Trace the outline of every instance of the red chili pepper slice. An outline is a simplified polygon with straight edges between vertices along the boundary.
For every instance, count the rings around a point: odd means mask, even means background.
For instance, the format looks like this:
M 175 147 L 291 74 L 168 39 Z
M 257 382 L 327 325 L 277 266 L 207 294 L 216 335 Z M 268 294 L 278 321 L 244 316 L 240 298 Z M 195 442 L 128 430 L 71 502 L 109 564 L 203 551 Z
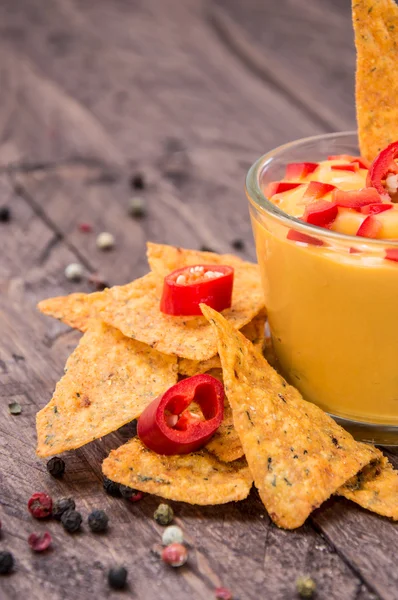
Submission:
M 393 208 L 393 204 L 391 203 L 384 203 L 378 202 L 380 203 L 373 204 L 369 204 L 360 208 L 360 212 L 364 214 L 380 214 L 378 213 L 384 212 Z
M 350 163 L 356 164 L 361 168 L 365 169 L 369 169 L 370 163 L 368 160 L 362 157 L 357 157 L 350 155 L 344 154 L 340 154 L 342 155 L 332 155 L 328 156 L 328 160 L 345 160 Z
M 138 420 L 137 433 L 144 445 L 157 453 L 166 455 L 185 454 L 198 450 L 208 442 L 222 422 L 224 411 L 224 388 L 220 381 L 207 374 L 200 374 L 180 381 L 155 400 L 147 407 Z M 204 419 L 192 414 L 189 410 L 189 406 L 193 401 L 200 406 Z
M 291 163 L 287 165 L 286 170 L 286 175 L 285 175 L 287 179 L 298 179 L 303 178 L 307 176 L 311 173 L 314 172 L 319 165 L 319 163 L 305 162 L 299 163 Z
M 335 219 L 337 215 L 338 211 L 338 206 L 333 202 L 329 202 L 324 200 L 320 200 L 306 207 L 303 218 L 303 220 L 308 223 L 322 227 L 326 227 L 330 225 Z
M 304 184 L 293 182 L 276 181 L 274 182 L 270 182 L 266 188 L 265 194 L 268 198 L 278 193 L 282 193 L 288 191 L 297 187 Z
M 398 248 L 387 248 L 385 252 L 385 258 L 392 261 L 398 262 Z
M 375 188 L 379 193 L 383 199 L 390 200 L 390 196 L 383 184 L 383 180 L 387 177 L 388 173 L 393 172 L 397 173 L 397 166 L 394 161 L 398 156 L 398 141 L 391 144 L 381 151 L 371 164 L 367 178 L 367 185 Z
M 303 233 L 297 231 L 292 229 L 290 229 L 287 235 L 287 239 L 294 241 L 305 243 L 311 245 L 319 246 L 323 246 L 324 242 L 323 241 Z
M 203 303 L 213 308 L 219 312 L 231 306 L 234 275 L 234 268 L 224 265 L 194 265 L 177 269 L 165 277 L 162 296 L 160 303 L 160 311 L 166 314 L 177 316 L 202 315 L 199 305 Z
M 370 215 L 366 217 L 360 226 L 356 234 L 357 236 L 371 238 L 377 238 L 378 235 L 382 227 L 382 225 L 374 216 Z
M 359 168 L 357 163 L 350 163 L 352 164 L 332 165 L 331 168 L 333 170 L 340 170 L 345 171 L 356 172 L 360 169 Z
M 381 203 L 381 199 L 379 193 L 374 188 L 370 187 L 371 188 L 365 188 L 361 190 L 345 191 L 338 189 L 335 190 L 333 194 L 333 201 L 340 207 L 358 209 L 369 204 Z
M 306 190 L 303 196 L 303 200 L 315 200 L 319 199 L 323 197 L 328 193 L 336 189 L 336 186 L 329 184 L 315 181 L 311 181 L 308 185 Z

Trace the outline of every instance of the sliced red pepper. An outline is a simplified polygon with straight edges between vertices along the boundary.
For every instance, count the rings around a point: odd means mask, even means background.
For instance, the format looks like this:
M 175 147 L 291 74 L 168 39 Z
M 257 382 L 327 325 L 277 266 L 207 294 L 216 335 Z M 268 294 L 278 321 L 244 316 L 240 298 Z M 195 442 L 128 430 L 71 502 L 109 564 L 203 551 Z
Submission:
M 305 243 L 311 245 L 319 246 L 323 246 L 324 245 L 323 241 L 303 233 L 297 231 L 292 229 L 290 229 L 287 235 L 287 239 L 294 241 Z
M 139 437 L 145 446 L 157 453 L 166 455 L 185 454 L 198 450 L 208 442 L 222 422 L 224 410 L 224 388 L 220 381 L 208 374 L 200 374 L 180 381 L 152 402 L 141 415 L 138 421 L 137 432 Z M 201 408 L 204 419 L 193 415 L 188 408 L 193 401 Z
M 360 169 L 359 168 L 357 163 L 349 163 L 351 164 L 333 165 L 332 164 L 331 169 L 334 170 L 340 170 L 345 171 L 356 172 Z
M 287 165 L 286 170 L 286 175 L 285 175 L 287 179 L 298 179 L 303 178 L 307 176 L 311 173 L 314 172 L 319 165 L 319 163 L 305 162 L 299 163 L 291 163 Z
M 378 214 L 382 212 L 384 212 L 393 208 L 393 204 L 391 203 L 386 203 L 378 202 L 380 203 L 373 204 L 369 204 L 360 208 L 360 212 L 364 214 Z
M 303 196 L 303 200 L 310 201 L 319 199 L 323 197 L 328 193 L 334 190 L 336 186 L 329 184 L 315 181 L 311 181 L 308 185 L 306 190 Z
M 381 151 L 371 164 L 367 178 L 367 185 L 375 188 L 384 200 L 390 201 L 390 196 L 383 183 L 389 172 L 397 172 L 397 166 L 394 161 L 398 156 L 398 141 L 391 144 Z
M 368 215 L 364 220 L 360 226 L 356 234 L 357 236 L 371 238 L 376 238 L 380 232 L 382 225 L 373 215 Z
M 398 262 L 398 248 L 387 248 L 385 252 L 385 258 L 392 261 Z
M 170 315 L 177 316 L 202 315 L 199 305 L 203 303 L 213 308 L 219 312 L 231 306 L 234 275 L 234 268 L 224 265 L 193 265 L 177 269 L 165 277 L 160 305 L 161 312 Z
M 292 182 L 279 181 L 275 181 L 268 184 L 266 188 L 266 192 L 265 192 L 267 197 L 271 197 L 276 194 L 285 192 L 304 184 L 300 183 Z
M 304 213 L 303 220 L 308 223 L 322 227 L 326 227 L 330 225 L 335 219 L 337 215 L 338 211 L 338 206 L 333 202 L 329 202 L 324 200 L 320 200 L 316 202 L 307 206 Z
M 336 189 L 333 194 L 333 201 L 340 207 L 358 209 L 369 204 L 381 203 L 381 199 L 379 193 L 372 187 L 359 190 L 347 191 Z
M 344 154 L 340 154 L 342 155 L 332 155 L 328 156 L 328 160 L 345 160 L 350 163 L 356 164 L 361 168 L 365 169 L 369 169 L 371 163 L 364 158 L 362 157 L 357 157 L 350 155 Z

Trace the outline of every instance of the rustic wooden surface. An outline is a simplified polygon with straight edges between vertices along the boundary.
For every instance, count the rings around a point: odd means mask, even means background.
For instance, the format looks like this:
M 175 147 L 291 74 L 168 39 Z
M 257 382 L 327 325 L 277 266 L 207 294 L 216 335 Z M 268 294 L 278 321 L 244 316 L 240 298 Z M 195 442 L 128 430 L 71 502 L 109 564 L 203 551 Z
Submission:
M 123 598 L 106 587 L 106 572 L 110 565 L 123 562 L 129 569 L 129 588 L 123 596 L 144 599 L 210 599 L 219 584 L 231 588 L 238 599 L 295 599 L 295 578 L 309 572 L 318 583 L 317 599 L 369 600 L 398 598 L 398 529 L 393 524 L 341 499 L 332 499 L 314 513 L 303 528 L 290 533 L 273 527 L 255 493 L 246 501 L 236 505 L 202 508 L 175 503 L 176 522 L 182 526 L 191 548 L 189 564 L 176 572 L 163 566 L 152 549 L 160 542 L 161 529 L 151 517 L 159 499 L 149 496 L 135 505 L 108 497 L 102 492 L 100 464 L 109 450 L 130 438 L 129 427 L 66 456 L 67 471 L 62 481 L 53 480 L 35 454 L 35 412 L 46 403 L 80 334 L 36 313 L 35 303 L 48 296 L 91 288 L 66 282 L 62 271 L 69 262 L 81 261 L 90 272 L 99 272 L 112 284 L 126 282 L 146 272 L 144 249 L 146 239 L 194 247 L 207 246 L 226 252 L 237 237 L 246 241 L 242 256 L 255 258 L 243 187 L 244 174 L 252 161 L 270 147 L 301 136 L 354 127 L 353 83 L 354 61 L 349 0 L 95 0 L 1 0 L 0 11 L 0 203 L 12 205 L 13 222 L 0 225 L 0 517 L 3 525 L 0 548 L 12 550 L 17 562 L 14 574 L 0 579 L 0 599 Z M 86 530 L 70 538 L 57 523 L 34 523 L 25 509 L 28 497 L 40 489 L 55 495 L 73 495 L 85 517 L 94 506 L 107 508 L 112 522 L 108 536 L 95 536 Z M 147 200 L 149 213 L 146 220 L 134 221 L 127 216 L 131 176 L 144 171 L 149 186 L 141 194 Z M 76 225 L 85 221 L 116 234 L 117 248 L 106 255 L 95 248 L 95 235 L 80 234 Z M 25 541 L 30 531 L 49 529 L 54 537 L 53 550 L 46 555 L 33 555 Z M 8 402 L 18 400 L 24 409 L 20 417 L 8 415 Z M 390 452 L 391 460 L 398 466 L 398 451 Z

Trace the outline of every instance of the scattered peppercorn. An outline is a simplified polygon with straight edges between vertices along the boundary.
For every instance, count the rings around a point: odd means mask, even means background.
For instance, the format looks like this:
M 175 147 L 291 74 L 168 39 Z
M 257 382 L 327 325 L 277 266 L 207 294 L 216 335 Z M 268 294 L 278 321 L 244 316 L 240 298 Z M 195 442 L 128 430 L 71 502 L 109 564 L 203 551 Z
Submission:
M 77 511 L 72 509 L 67 511 L 62 514 L 61 518 L 61 522 L 65 530 L 70 533 L 75 533 L 80 529 L 82 521 L 82 515 Z
M 0 222 L 9 222 L 11 217 L 11 213 L 9 207 L 7 206 L 1 206 L 0 209 Z
M 91 284 L 96 290 L 101 291 L 108 287 L 109 287 L 109 285 L 105 278 L 99 274 L 96 273 L 89 275 L 88 280 L 89 284 Z
M 108 582 L 110 586 L 114 589 L 122 589 L 125 587 L 127 579 L 127 572 L 126 568 L 122 567 L 114 567 L 109 570 L 108 575 Z
M 145 180 L 143 174 L 139 173 L 137 173 L 131 177 L 130 184 L 133 189 L 139 189 L 141 190 L 145 188 Z
M 75 509 L 75 502 L 72 498 L 68 497 L 64 497 L 59 499 L 54 502 L 52 512 L 52 516 L 57 520 L 61 520 L 62 515 L 66 512 Z
M 122 497 L 130 501 L 131 502 L 136 502 L 142 499 L 144 494 L 143 493 L 132 488 L 127 486 L 121 485 L 120 484 L 119 489 L 122 496 Z
M 78 225 L 80 231 L 84 233 L 88 233 L 92 231 L 92 227 L 90 224 L 86 223 L 82 223 Z
M 14 415 L 18 415 L 21 414 L 22 410 L 22 409 L 21 405 L 17 402 L 13 402 L 8 404 L 8 406 L 10 414 Z
M 231 591 L 224 587 L 219 587 L 215 589 L 215 598 L 218 600 L 232 600 L 233 598 Z
M 174 516 L 173 509 L 168 505 L 164 504 L 160 504 L 154 513 L 154 518 L 157 523 L 161 525 L 165 526 L 169 525 L 172 521 Z
M 119 496 L 121 495 L 120 488 L 119 484 L 111 480 L 106 477 L 104 477 L 103 482 L 103 487 L 105 491 L 108 495 L 115 496 Z
M 233 240 L 231 244 L 234 249 L 238 251 L 240 251 L 244 250 L 245 246 L 245 244 L 243 240 L 238 238 L 234 240 Z
M 134 218 L 138 219 L 143 218 L 146 214 L 146 204 L 143 198 L 137 196 L 133 196 L 130 200 L 128 210 L 129 214 Z
M 298 593 L 301 598 L 307 599 L 312 598 L 316 590 L 316 583 L 311 577 L 307 576 L 300 576 L 296 581 L 296 588 Z
M 168 526 L 164 531 L 162 537 L 162 545 L 167 546 L 174 543 L 183 543 L 184 539 L 183 532 L 180 527 L 176 526 Z
M 96 243 L 97 247 L 102 250 L 109 250 L 113 248 L 115 244 L 115 239 L 113 235 L 111 233 L 107 232 L 102 232 L 97 236 Z
M 108 523 L 109 519 L 105 511 L 100 509 L 94 509 L 90 514 L 88 518 L 88 523 L 89 527 L 92 532 L 97 533 L 105 532 L 108 527 Z
M 188 552 L 185 546 L 179 543 L 174 543 L 164 548 L 161 555 L 163 562 L 173 567 L 179 567 L 183 565 L 187 562 L 188 556 Z
M 64 272 L 65 276 L 68 280 L 77 282 L 81 280 L 83 276 L 84 272 L 83 266 L 78 263 L 71 263 L 66 267 Z
M 0 575 L 2 575 L 10 573 L 12 569 L 14 564 L 14 560 L 13 556 L 11 552 L 5 551 L 0 551 Z
M 51 535 L 47 532 L 42 533 L 44 534 L 39 534 L 33 533 L 29 535 L 28 540 L 29 546 L 36 552 L 41 552 L 47 550 L 51 544 L 52 540 Z
M 64 460 L 58 457 L 52 457 L 47 463 L 47 470 L 53 477 L 58 478 L 62 477 L 64 473 L 65 469 L 65 464 Z
M 28 502 L 28 509 L 33 517 L 40 519 L 49 517 L 52 513 L 52 500 L 50 496 L 44 493 L 34 493 L 31 497 Z

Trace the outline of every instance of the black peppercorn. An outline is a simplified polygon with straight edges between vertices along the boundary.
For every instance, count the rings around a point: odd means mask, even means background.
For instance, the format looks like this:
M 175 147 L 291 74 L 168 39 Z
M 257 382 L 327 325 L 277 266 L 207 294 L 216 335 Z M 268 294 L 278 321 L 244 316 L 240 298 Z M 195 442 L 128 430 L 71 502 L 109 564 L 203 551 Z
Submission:
M 64 460 L 58 457 L 52 457 L 47 463 L 47 469 L 48 471 L 53 477 L 58 478 L 62 477 L 64 473 L 65 469 L 65 464 Z
M 245 246 L 245 244 L 243 240 L 238 238 L 239 239 L 235 239 L 231 244 L 234 249 L 238 251 L 240 251 L 244 250 Z
M 59 499 L 54 502 L 52 510 L 52 516 L 57 520 L 61 520 L 62 515 L 66 512 L 75 509 L 75 501 L 71 498 L 64 497 Z
M 108 575 L 108 582 L 110 586 L 114 589 L 122 589 L 125 587 L 127 578 L 127 570 L 123 567 L 114 567 L 109 570 Z
M 104 510 L 96 509 L 91 512 L 88 518 L 88 525 L 92 532 L 96 533 L 100 533 L 106 531 L 108 526 L 108 517 Z
M 137 492 L 138 491 L 128 486 L 126 486 L 121 484 L 120 483 L 119 488 L 121 494 L 124 499 L 130 500 L 136 496 Z
M 0 222 L 6 222 L 10 221 L 11 215 L 11 214 L 10 210 L 8 206 L 1 206 L 0 209 Z
M 137 173 L 131 177 L 131 179 L 130 183 L 132 188 L 141 190 L 145 188 L 145 182 L 144 177 L 141 173 Z
M 82 517 L 80 513 L 75 510 L 68 510 L 62 514 L 61 519 L 62 524 L 65 530 L 71 533 L 75 533 L 80 529 L 82 521 Z
M 112 496 L 120 496 L 121 494 L 119 484 L 105 477 L 103 481 L 103 487 L 106 493 Z
M 0 575 L 6 574 L 10 573 L 12 569 L 14 564 L 14 560 L 13 556 L 10 552 L 6 551 L 0 551 Z

